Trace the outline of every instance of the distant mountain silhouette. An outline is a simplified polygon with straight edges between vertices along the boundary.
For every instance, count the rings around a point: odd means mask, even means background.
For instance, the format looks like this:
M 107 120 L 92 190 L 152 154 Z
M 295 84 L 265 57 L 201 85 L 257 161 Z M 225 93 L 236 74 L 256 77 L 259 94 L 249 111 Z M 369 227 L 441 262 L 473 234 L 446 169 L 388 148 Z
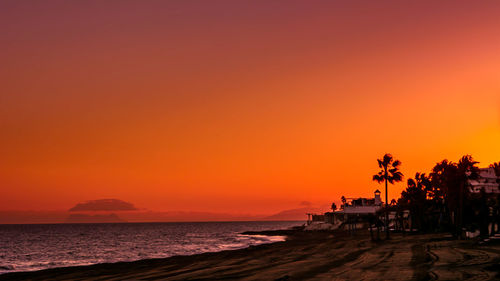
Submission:
M 82 214 L 70 214 L 68 218 L 66 219 L 65 223 L 113 223 L 126 222 L 116 215 L 116 214 L 113 213 L 109 214 L 98 214 L 94 215 Z
M 81 203 L 79 203 L 70 209 L 69 210 L 70 212 L 81 211 L 133 211 L 137 210 L 133 204 L 128 202 L 123 201 L 118 199 L 101 199 L 99 200 L 94 200 L 88 201 Z
M 140 221 L 147 222 L 177 222 L 210 221 L 241 221 L 258 220 L 262 218 L 262 216 L 249 214 L 214 213 L 210 212 L 190 211 L 172 211 L 162 212 L 145 211 L 141 212 L 127 212 L 120 214 L 120 216 L 130 222 L 136 222 Z
M 9 223 L 78 223 L 121 222 L 178 222 L 209 221 L 248 221 L 271 220 L 294 220 L 305 221 L 307 218 L 306 213 L 321 213 L 328 210 L 328 207 L 319 208 L 311 206 L 305 206 L 311 204 L 301 204 L 300 208 L 284 210 L 273 214 L 229 213 L 225 213 L 194 211 L 157 211 L 139 210 L 127 208 L 106 208 L 98 204 L 99 208 L 93 203 L 85 206 L 73 207 L 70 212 L 68 211 L 0 211 L 0 224 Z M 90 201 L 95 202 L 100 200 Z
M 306 220 L 307 218 L 307 213 L 321 213 L 325 212 L 325 210 L 317 208 L 307 207 L 302 207 L 304 208 L 291 209 L 282 211 L 273 215 L 262 218 L 265 220 Z

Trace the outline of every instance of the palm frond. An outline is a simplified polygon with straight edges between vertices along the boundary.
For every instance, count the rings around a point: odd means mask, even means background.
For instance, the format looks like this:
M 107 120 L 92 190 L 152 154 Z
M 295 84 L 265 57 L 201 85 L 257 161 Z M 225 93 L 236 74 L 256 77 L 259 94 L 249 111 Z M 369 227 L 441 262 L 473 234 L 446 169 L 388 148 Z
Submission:
M 410 178 L 407 180 L 407 185 L 410 189 L 410 187 L 415 187 L 416 185 L 416 183 L 414 179 Z
M 383 182 L 385 179 L 384 177 L 379 174 L 376 174 L 375 176 L 374 174 L 372 180 L 375 181 L 377 181 L 379 183 Z
M 391 168 L 393 169 L 389 169 L 388 171 L 391 175 L 392 174 L 399 171 L 399 169 L 397 168 Z
M 393 173 L 392 178 L 395 182 L 399 182 L 402 181 L 403 177 L 403 175 L 400 171 L 396 171 L 398 172 Z
M 500 177 L 500 162 L 496 162 L 498 163 L 494 163 L 489 166 L 490 167 L 494 169 L 495 173 L 498 176 L 496 177 Z
M 392 161 L 393 159 L 392 155 L 388 153 L 386 153 L 383 157 L 383 161 L 384 167 L 388 166 Z

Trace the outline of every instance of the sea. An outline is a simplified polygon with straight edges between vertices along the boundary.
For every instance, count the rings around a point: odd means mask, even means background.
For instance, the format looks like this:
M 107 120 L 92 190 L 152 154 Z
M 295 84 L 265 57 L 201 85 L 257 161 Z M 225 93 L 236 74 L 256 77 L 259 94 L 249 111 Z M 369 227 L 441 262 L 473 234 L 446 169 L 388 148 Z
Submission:
M 249 246 L 276 242 L 285 240 L 284 236 L 245 235 L 240 233 L 247 231 L 255 231 L 285 229 L 303 224 L 303 222 L 278 221 L 274 222 L 191 222 L 169 223 L 112 223 L 90 224 L 43 224 L 21 225 L 0 225 L 0 274 L 9 272 L 41 270 L 49 268 L 85 265 L 155 258 L 163 258 L 178 255 L 190 255 L 202 253 L 245 248 Z

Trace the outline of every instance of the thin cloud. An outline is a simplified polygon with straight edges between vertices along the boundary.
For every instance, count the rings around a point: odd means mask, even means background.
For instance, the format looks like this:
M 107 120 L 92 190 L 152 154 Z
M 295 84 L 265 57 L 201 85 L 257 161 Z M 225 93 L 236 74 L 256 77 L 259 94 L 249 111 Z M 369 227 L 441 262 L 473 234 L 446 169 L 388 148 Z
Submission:
M 300 201 L 300 206 L 302 206 L 311 207 L 313 204 L 311 202 L 307 201 L 302 201 L 301 203 Z

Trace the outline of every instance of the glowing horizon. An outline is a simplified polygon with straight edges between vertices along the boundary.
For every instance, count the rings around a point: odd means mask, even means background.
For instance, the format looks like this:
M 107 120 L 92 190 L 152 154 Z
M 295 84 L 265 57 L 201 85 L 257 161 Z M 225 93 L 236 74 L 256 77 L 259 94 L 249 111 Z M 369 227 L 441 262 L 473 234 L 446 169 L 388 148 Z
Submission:
M 157 211 L 187 211 L 264 214 L 299 207 L 303 200 L 322 207 L 342 197 L 369 196 L 382 187 L 371 180 L 378 170 L 376 159 L 388 152 L 401 161 L 405 180 L 390 187 L 389 198 L 398 197 L 407 179 L 417 172 L 428 172 L 436 162 L 446 159 L 457 161 L 463 154 L 470 154 L 484 167 L 500 160 L 500 40 L 498 36 L 500 3 L 493 1 L 478 3 L 455 1 L 404 3 L 399 2 L 343 1 L 248 3 L 228 1 L 186 3 L 181 1 L 58 2 L 49 3 L 8 1 L 0 4 L 0 29 L 6 43 L 0 46 L 2 92 L 0 106 L 2 137 L 0 143 L 1 210 L 66 210 L 83 201 L 111 198 L 132 202 L 136 207 Z

